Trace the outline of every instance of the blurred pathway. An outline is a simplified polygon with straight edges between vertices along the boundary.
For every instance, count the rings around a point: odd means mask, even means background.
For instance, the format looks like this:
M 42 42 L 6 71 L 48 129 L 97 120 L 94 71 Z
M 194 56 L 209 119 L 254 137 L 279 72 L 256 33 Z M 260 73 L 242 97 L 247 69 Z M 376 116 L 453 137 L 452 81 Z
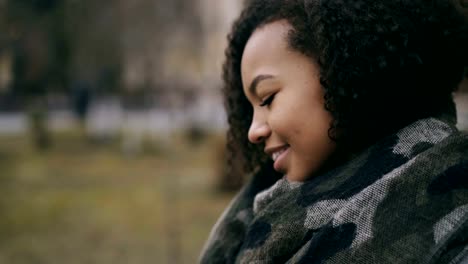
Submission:
M 132 131 L 136 133 L 147 133 L 161 135 L 169 135 L 173 132 L 195 126 L 202 127 L 214 131 L 222 131 L 226 128 L 224 110 L 221 105 L 203 102 L 189 109 L 171 111 L 155 108 L 140 110 L 124 110 L 116 99 L 107 99 L 94 103 L 90 108 L 89 113 L 86 123 L 86 128 L 91 134 L 99 136 L 107 136 L 117 134 L 123 131 Z M 26 114 L 21 112 L 13 113 L 0 113 L 0 134 L 17 134 L 26 133 L 28 124 Z M 49 127 L 53 130 L 63 130 L 72 128 L 77 125 L 77 121 L 71 110 L 56 110 L 49 112 L 48 117 Z
M 215 131 L 222 131 L 226 128 L 224 110 L 221 105 L 217 105 L 202 103 L 196 106 L 192 109 L 172 111 L 162 110 L 157 108 L 135 111 L 127 111 L 121 108 L 116 100 L 103 100 L 92 105 L 86 123 L 87 130 L 93 135 L 102 136 L 110 136 L 115 135 L 123 131 L 127 133 L 136 134 L 149 133 L 150 135 L 165 136 L 169 136 L 172 132 L 188 128 L 192 126 L 196 126 Z M 27 132 L 27 120 L 24 113 L 0 113 L 0 134 L 21 134 Z M 61 110 L 49 112 L 49 127 L 53 130 L 63 130 L 72 128 L 77 124 L 73 114 L 70 110 Z M 468 93 L 456 95 L 455 100 L 457 105 L 458 119 L 458 128 L 464 130 L 468 130 Z

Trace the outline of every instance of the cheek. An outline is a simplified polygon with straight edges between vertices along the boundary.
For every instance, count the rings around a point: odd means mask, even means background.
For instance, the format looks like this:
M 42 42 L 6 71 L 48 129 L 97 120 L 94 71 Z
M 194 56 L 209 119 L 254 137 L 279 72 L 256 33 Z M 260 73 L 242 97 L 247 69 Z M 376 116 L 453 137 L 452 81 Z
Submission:
M 293 136 L 298 137 L 300 137 L 302 133 L 300 129 L 296 127 L 297 128 L 295 128 L 292 130 Z
M 300 150 L 305 154 L 315 156 L 321 156 L 323 152 L 326 157 L 332 144 L 332 141 L 327 134 L 331 124 L 331 119 L 327 112 L 315 109 L 310 111 L 308 115 L 296 115 L 295 123 L 292 135 L 295 139 L 295 143 Z
M 279 136 L 290 144 L 297 140 L 301 138 L 304 133 L 303 129 L 304 125 L 304 121 L 301 117 L 297 115 L 298 111 L 299 110 L 292 107 L 285 106 L 280 108 L 276 109 L 271 114 L 269 122 L 272 130 Z

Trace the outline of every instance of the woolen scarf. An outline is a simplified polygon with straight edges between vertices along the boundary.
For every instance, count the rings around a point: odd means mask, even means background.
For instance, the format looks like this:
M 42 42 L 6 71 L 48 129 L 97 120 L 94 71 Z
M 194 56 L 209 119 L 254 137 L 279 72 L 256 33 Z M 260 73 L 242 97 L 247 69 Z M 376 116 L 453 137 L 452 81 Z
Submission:
M 255 175 L 234 199 L 214 227 L 201 255 L 201 263 L 376 263 L 461 263 L 468 255 L 468 135 L 458 131 L 453 124 L 434 118 L 428 118 L 416 122 L 390 136 L 386 137 L 345 164 L 326 173 L 304 182 L 290 182 L 284 177 L 265 189 L 259 175 Z

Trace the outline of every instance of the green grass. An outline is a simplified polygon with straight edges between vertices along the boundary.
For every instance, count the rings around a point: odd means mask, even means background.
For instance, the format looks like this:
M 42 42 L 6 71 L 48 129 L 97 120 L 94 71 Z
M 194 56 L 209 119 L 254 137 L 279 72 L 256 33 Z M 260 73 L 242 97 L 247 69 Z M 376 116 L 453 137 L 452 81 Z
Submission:
M 78 133 L 62 132 L 53 134 L 53 145 L 48 151 L 40 152 L 33 149 L 27 136 L 0 136 L 0 191 L 2 195 L 0 202 L 0 263 L 16 264 L 23 263 L 105 263 L 196 263 L 199 252 L 212 226 L 234 194 L 217 193 L 214 188 L 217 167 L 215 150 L 219 148 L 219 136 L 210 137 L 198 146 L 190 146 L 182 136 L 176 136 L 167 145 L 160 142 L 145 143 L 142 153 L 132 156 L 122 154 L 119 140 L 104 144 L 84 140 Z

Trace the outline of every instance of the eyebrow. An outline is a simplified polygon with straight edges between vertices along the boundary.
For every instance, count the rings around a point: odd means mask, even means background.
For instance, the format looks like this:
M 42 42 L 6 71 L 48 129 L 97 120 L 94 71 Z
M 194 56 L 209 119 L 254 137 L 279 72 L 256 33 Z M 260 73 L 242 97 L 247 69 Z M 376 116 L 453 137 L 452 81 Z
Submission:
M 254 95 L 258 96 L 257 93 L 257 87 L 260 82 L 264 80 L 273 78 L 275 76 L 271 75 L 259 75 L 255 77 L 251 84 L 249 88 L 250 93 L 254 94 Z

